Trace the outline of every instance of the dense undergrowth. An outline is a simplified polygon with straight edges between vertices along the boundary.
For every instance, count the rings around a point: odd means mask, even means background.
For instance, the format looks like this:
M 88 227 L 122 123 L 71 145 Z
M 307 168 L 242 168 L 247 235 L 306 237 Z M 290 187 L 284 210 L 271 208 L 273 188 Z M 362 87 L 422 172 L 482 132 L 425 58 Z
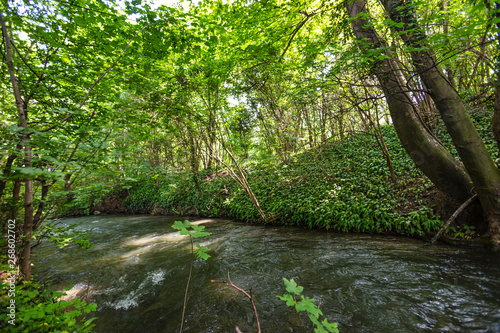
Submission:
M 429 206 L 425 205 L 425 196 L 432 184 L 414 167 L 391 127 L 382 129 L 390 152 L 398 179 L 396 184 L 391 182 L 385 159 L 378 149 L 375 138 L 365 134 L 354 135 L 341 142 L 329 143 L 318 149 L 297 155 L 289 164 L 255 163 L 244 165 L 248 181 L 265 213 L 273 217 L 272 223 L 342 231 L 369 232 L 394 232 L 407 235 L 419 235 L 439 229 L 440 221 Z M 161 178 L 158 185 L 152 178 L 132 184 L 124 193 L 123 207 L 127 213 L 144 213 L 194 215 L 210 217 L 228 217 L 246 221 L 259 221 L 259 215 L 246 193 L 222 170 L 209 170 L 199 174 L 198 189 L 192 175 L 176 174 Z M 85 198 L 73 203 L 69 208 L 73 212 L 77 210 L 91 212 L 97 208 L 106 211 L 106 206 L 102 202 L 121 195 L 116 193 L 105 195 L 109 198 Z
M 391 181 L 386 161 L 379 149 L 375 137 L 365 132 L 350 136 L 341 142 L 330 142 L 319 148 L 294 156 L 290 163 L 252 162 L 244 165 L 248 181 L 262 208 L 275 224 L 291 225 L 346 232 L 394 233 L 411 236 L 422 236 L 437 231 L 442 224 L 433 206 L 433 185 L 414 165 L 402 147 L 393 128 L 388 126 L 381 128 L 390 153 L 397 178 L 396 184 Z M 194 215 L 209 217 L 228 217 L 245 221 L 262 222 L 258 213 L 245 191 L 223 169 L 202 171 L 195 180 L 193 174 L 180 173 L 160 176 L 160 181 L 150 178 L 124 185 L 125 189 L 99 197 L 84 197 L 71 204 L 65 212 L 84 212 L 91 213 L 95 210 L 110 212 Z M 472 115 L 485 138 L 486 144 L 494 156 L 499 155 L 489 130 L 490 118 L 488 113 L 476 113 Z M 454 153 L 451 142 L 440 128 L 440 124 L 436 124 L 435 132 Z M 117 199 L 121 203 L 117 211 Z
M 66 293 L 57 292 L 47 289 L 46 285 L 31 281 L 23 282 L 19 281 L 10 283 L 6 277 L 2 275 L 2 289 L 7 297 L 0 297 L 0 304 L 1 308 L 6 310 L 0 313 L 0 330 L 3 332 L 22 332 L 26 333 L 35 332 L 93 332 L 92 328 L 96 325 L 92 322 L 97 318 L 95 317 L 88 320 L 84 317 L 89 313 L 96 310 L 97 305 L 78 299 L 72 299 L 67 301 L 60 298 Z

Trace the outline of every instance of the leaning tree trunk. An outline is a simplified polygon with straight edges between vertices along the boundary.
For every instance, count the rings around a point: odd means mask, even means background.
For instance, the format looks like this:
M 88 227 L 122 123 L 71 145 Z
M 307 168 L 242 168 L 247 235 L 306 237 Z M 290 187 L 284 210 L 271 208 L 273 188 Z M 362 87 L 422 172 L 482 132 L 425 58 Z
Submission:
M 468 198 L 471 188 L 470 179 L 463 167 L 444 147 L 432 134 L 428 132 L 416 114 L 412 99 L 403 87 L 396 63 L 390 55 L 390 51 L 387 44 L 377 33 L 368 20 L 368 13 L 365 0 L 355 1 L 345 0 L 345 4 L 348 14 L 352 18 L 351 23 L 354 34 L 359 41 L 360 49 L 365 50 L 383 50 L 390 57 L 382 57 L 372 61 L 372 68 L 381 86 L 386 98 L 393 123 L 401 143 L 414 162 L 435 185 L 438 189 L 457 201 L 463 202 Z
M 414 66 L 438 109 L 460 157 L 464 164 L 480 200 L 484 215 L 491 247 L 500 250 L 500 172 L 486 148 L 474 124 L 466 111 L 462 98 L 449 82 L 440 67 L 432 50 L 427 43 L 425 32 L 419 26 L 412 8 L 414 4 L 409 1 L 389 0 L 384 3 L 387 12 L 392 20 L 398 23 L 404 23 L 403 27 L 397 29 L 403 41 L 410 51 Z

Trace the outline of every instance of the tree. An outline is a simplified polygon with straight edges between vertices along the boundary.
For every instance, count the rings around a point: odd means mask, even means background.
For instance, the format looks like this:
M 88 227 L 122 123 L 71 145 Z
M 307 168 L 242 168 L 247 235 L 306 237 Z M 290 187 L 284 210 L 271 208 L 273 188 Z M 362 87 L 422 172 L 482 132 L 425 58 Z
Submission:
M 385 94 L 394 124 L 404 147 L 416 164 L 431 180 L 438 188 L 448 195 L 462 200 L 470 194 L 472 184 L 480 199 L 486 223 L 484 228 L 488 233 L 490 246 L 494 249 L 498 249 L 500 244 L 500 172 L 493 161 L 466 111 L 462 100 L 441 70 L 433 51 L 427 43 L 425 34 L 420 27 L 413 11 L 413 4 L 409 2 L 388 1 L 384 3 L 387 12 L 394 23 L 393 28 L 398 31 L 412 58 L 414 67 L 439 111 L 464 165 L 465 170 L 424 127 L 416 116 L 410 96 L 405 92 L 391 48 L 375 30 L 371 21 L 365 1 L 346 1 L 347 12 L 352 19 L 351 24 L 355 35 L 364 50 L 371 50 L 376 58 L 373 62 L 372 66 Z
M 70 187 L 71 178 L 98 156 L 97 152 L 103 149 L 104 142 L 113 126 L 109 123 L 110 99 L 117 96 L 118 92 L 114 87 L 114 78 L 111 74 L 103 87 L 103 80 L 123 54 L 117 47 L 130 37 L 125 15 L 119 13 L 113 8 L 114 4 L 102 1 L 79 4 L 64 2 L 53 3 L 49 1 L 33 3 L 28 1 L 18 4 L 9 3 L 2 5 L 0 19 L 2 27 L 4 60 L 3 73 L 8 72 L 9 86 L 3 80 L 3 89 L 13 94 L 9 100 L 16 105 L 16 113 L 7 113 L 1 116 L 9 126 L 11 141 L 7 154 L 2 154 L 3 175 L 0 195 L 4 196 L 6 188 L 12 190 L 11 201 L 17 201 L 20 191 L 25 190 L 22 204 L 14 203 L 9 214 L 16 219 L 19 210 L 24 214 L 17 239 L 21 241 L 17 246 L 24 251 L 20 254 L 21 272 L 25 281 L 31 278 L 31 259 L 32 237 L 50 211 L 49 193 L 56 183 L 65 182 L 66 188 Z
M 395 25 L 405 45 L 409 48 L 415 69 L 421 78 L 435 104 L 471 179 L 480 200 L 487 226 L 487 231 L 490 238 L 490 245 L 500 251 L 500 171 L 489 154 L 478 132 L 467 113 L 462 99 L 443 73 L 432 49 L 427 42 L 425 33 L 418 23 L 414 10 L 414 4 L 410 1 L 386 1 L 384 5 L 389 16 L 398 24 L 403 24 L 402 28 Z

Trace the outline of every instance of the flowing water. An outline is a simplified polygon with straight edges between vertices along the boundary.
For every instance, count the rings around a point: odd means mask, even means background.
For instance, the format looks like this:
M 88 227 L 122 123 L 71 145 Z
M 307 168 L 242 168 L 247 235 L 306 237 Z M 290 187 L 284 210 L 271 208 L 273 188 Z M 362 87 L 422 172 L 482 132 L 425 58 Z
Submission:
M 233 332 L 236 325 L 245 333 L 257 331 L 250 301 L 232 287 L 210 281 L 227 279 L 228 271 L 234 284 L 248 291 L 252 287 L 263 333 L 305 332 L 303 324 L 312 332 L 307 316 L 299 316 L 275 296 L 286 292 L 282 278 L 292 278 L 304 287 L 304 295 L 315 299 L 330 322 L 338 322 L 340 332 L 500 332 L 500 256 L 478 249 L 465 249 L 441 245 L 432 247 L 412 239 L 359 234 L 341 234 L 287 227 L 250 225 L 235 221 L 216 219 L 188 219 L 200 222 L 213 234 L 199 242 L 211 249 L 209 261 L 195 260 L 183 332 Z M 70 293 L 98 304 L 96 332 L 179 332 L 184 296 L 190 265 L 190 239 L 171 229 L 173 222 L 184 218 L 149 216 L 92 216 L 61 220 L 66 224 L 79 224 L 78 230 L 94 229 L 90 239 L 95 247 L 87 251 L 72 247 L 55 254 L 57 247 L 46 245 L 36 250 L 34 271 L 43 280 L 50 280 L 54 288 L 62 290 L 69 286 L 74 286 Z

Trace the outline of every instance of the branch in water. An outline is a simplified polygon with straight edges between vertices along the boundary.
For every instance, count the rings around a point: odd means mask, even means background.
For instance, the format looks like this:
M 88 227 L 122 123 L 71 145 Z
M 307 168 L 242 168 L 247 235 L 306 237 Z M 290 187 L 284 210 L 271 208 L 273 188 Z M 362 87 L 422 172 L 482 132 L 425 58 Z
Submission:
M 252 288 L 251 287 L 249 292 L 250 293 L 248 293 L 242 289 L 232 283 L 230 279 L 229 272 L 228 273 L 228 281 L 211 280 L 211 282 L 216 283 L 222 283 L 235 289 L 239 291 L 245 295 L 246 297 L 250 299 L 256 320 L 257 324 L 258 333 L 261 333 L 260 323 L 258 317 L 257 310 L 254 301 Z M 236 327 L 236 332 L 238 333 L 242 333 L 238 327 Z

